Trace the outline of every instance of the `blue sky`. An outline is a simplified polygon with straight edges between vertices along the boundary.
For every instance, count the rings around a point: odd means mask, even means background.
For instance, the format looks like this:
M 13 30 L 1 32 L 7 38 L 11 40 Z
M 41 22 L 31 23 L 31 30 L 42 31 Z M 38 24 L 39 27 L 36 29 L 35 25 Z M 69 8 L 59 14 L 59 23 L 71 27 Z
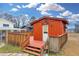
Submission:
M 54 17 L 65 18 L 68 20 L 71 25 L 68 27 L 75 27 L 73 26 L 75 21 L 78 21 L 79 17 L 79 3 L 60 3 L 56 4 L 55 2 L 55 4 L 51 3 L 45 4 L 47 3 L 0 3 L 0 12 L 5 12 L 9 13 L 14 16 L 18 16 L 24 14 L 29 17 L 34 16 L 37 18 L 41 17 L 46 15 Z
M 37 4 L 37 6 L 34 6 L 30 8 L 26 7 L 27 8 L 22 8 L 23 5 L 31 5 L 28 3 L 12 3 L 14 4 L 10 3 L 0 3 L 0 11 L 4 11 L 9 13 L 15 16 L 17 16 L 23 14 L 27 14 L 32 16 L 36 16 L 37 17 L 42 16 L 39 11 L 36 10 L 36 8 L 39 8 L 42 3 L 41 4 Z M 72 13 L 77 14 L 79 13 L 79 3 L 59 3 L 57 4 L 63 7 L 67 10 L 71 11 Z M 47 12 L 51 13 L 54 17 L 55 16 L 59 15 L 60 12 L 53 10 L 51 10 Z M 17 8 L 19 10 L 17 11 L 11 11 L 13 8 Z M 18 6 L 22 7 L 20 8 L 16 7 Z M 53 3 L 52 2 L 52 4 L 53 4 Z M 32 14 L 31 15 L 31 13 L 32 13 Z

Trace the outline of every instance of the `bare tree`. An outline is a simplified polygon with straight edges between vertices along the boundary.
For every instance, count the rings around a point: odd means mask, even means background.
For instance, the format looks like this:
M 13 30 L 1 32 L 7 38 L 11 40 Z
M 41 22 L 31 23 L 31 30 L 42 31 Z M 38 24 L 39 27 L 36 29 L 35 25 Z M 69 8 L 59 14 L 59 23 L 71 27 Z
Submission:
M 30 20 L 30 22 L 32 22 L 37 19 L 36 18 L 35 16 L 32 16 Z

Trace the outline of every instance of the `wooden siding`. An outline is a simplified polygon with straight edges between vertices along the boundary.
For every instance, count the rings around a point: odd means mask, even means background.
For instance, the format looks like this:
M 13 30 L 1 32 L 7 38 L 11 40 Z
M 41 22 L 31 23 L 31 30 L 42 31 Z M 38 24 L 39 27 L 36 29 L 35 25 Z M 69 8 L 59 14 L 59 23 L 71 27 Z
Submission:
M 33 28 L 34 39 L 37 40 L 42 40 L 42 35 L 43 37 L 42 30 L 43 30 L 42 27 L 44 24 L 47 24 L 48 26 L 48 35 L 51 36 L 57 36 L 62 35 L 65 31 L 64 32 L 65 26 L 64 28 L 65 24 L 61 21 L 53 20 L 47 19 L 49 20 L 42 20 L 38 22 L 33 25 L 34 29 Z M 47 23 L 45 23 L 45 22 L 46 22 Z
M 65 34 L 58 36 L 60 37 L 49 37 L 48 42 L 49 42 L 48 45 L 48 51 L 51 52 L 55 52 L 55 53 L 59 52 L 67 41 L 67 33 L 63 33 Z
M 67 41 L 68 37 L 67 33 L 63 33 L 65 34 L 62 34 L 59 38 L 60 50 L 62 48 Z
M 58 36 L 64 33 L 64 27 L 62 22 L 60 21 L 48 21 L 50 22 L 49 25 L 49 29 L 48 33 L 49 31 L 49 36 Z
M 39 23 L 34 24 L 34 30 L 33 28 L 34 33 L 33 31 L 34 36 L 34 40 L 40 40 L 41 42 L 42 38 L 42 26 L 41 22 L 37 22 Z

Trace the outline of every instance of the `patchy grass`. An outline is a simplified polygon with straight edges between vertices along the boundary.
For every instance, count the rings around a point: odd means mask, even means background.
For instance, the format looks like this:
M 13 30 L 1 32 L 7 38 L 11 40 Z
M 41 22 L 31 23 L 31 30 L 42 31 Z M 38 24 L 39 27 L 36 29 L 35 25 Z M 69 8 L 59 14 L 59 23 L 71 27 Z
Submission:
M 48 56 L 63 56 L 65 54 L 59 53 L 52 53 L 48 54 Z
M 1 48 L 0 49 L 0 53 L 14 53 L 21 52 L 22 51 L 20 47 L 16 46 L 14 46 L 9 44 L 7 45 L 6 45 Z
M 62 49 L 60 52 L 56 53 L 51 53 L 51 52 L 47 55 L 50 56 L 64 56 L 64 53 Z

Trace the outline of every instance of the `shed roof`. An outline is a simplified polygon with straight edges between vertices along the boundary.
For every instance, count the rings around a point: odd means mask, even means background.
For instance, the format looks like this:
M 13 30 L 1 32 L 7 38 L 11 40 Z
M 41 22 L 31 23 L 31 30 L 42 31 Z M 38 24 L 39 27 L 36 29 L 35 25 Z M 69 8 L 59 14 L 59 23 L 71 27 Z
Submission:
M 48 19 L 53 20 L 61 21 L 65 24 L 68 24 L 68 21 L 66 19 L 62 18 L 58 18 L 46 16 L 42 17 L 32 22 L 31 25 L 32 25 L 44 19 Z

